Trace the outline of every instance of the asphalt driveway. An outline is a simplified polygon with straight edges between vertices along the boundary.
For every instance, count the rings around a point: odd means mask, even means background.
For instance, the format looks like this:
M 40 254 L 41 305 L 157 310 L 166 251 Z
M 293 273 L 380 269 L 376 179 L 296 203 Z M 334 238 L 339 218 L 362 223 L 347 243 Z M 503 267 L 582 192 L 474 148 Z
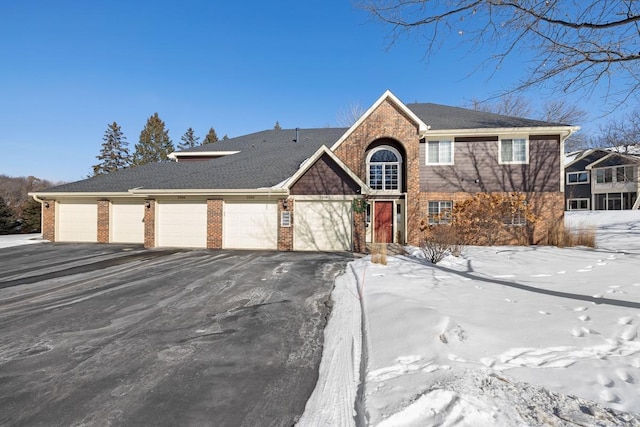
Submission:
M 335 275 L 344 268 L 349 256 L 339 254 L 217 251 L 146 250 L 132 246 L 39 244 L 0 249 L 0 425 L 141 425 L 290 426 L 297 421 L 314 387 L 322 348 L 322 332 L 328 310 L 326 305 Z

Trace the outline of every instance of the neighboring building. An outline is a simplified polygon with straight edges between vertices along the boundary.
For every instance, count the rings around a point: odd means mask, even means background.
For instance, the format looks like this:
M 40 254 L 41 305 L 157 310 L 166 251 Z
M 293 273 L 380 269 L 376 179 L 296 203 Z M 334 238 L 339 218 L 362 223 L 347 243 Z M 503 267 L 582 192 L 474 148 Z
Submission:
M 545 221 L 534 232 L 536 242 L 546 233 L 543 225 L 561 220 L 564 210 L 562 156 L 565 140 L 577 127 L 432 104 L 404 104 L 387 90 L 349 129 L 315 129 L 269 130 L 197 147 L 170 155 L 175 161 L 145 165 L 60 186 L 31 194 L 43 203 L 43 238 L 54 241 L 74 241 L 142 243 L 147 247 L 166 246 L 241 249 L 316 250 L 364 250 L 367 242 L 419 244 L 421 220 L 440 217 L 457 202 L 479 192 L 506 193 L 518 192 L 526 194 L 528 201 Z
M 639 187 L 640 157 L 632 154 L 624 154 L 606 149 L 590 149 L 570 154 L 570 158 L 565 167 L 565 194 L 566 210 L 618 210 L 638 208 L 637 204 Z

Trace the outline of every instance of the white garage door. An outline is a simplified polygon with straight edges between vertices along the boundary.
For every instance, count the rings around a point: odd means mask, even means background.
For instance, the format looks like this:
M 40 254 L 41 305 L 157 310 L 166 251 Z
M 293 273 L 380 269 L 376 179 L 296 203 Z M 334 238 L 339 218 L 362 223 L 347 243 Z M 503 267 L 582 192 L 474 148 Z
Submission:
M 207 207 L 206 202 L 198 202 L 181 201 L 177 202 L 158 202 L 156 213 L 156 245 L 166 247 L 198 247 L 202 248 L 206 247 L 207 241 Z
M 350 201 L 296 201 L 294 213 L 294 250 L 311 251 L 333 251 L 352 250 L 352 217 Z
M 278 210 L 276 202 L 226 202 L 224 206 L 223 237 L 223 247 L 230 249 L 277 249 L 277 242 Z
M 84 203 L 59 202 L 56 209 L 57 231 L 56 240 L 62 242 L 97 242 L 97 203 L 95 201 Z
M 111 242 L 120 243 L 144 243 L 144 214 L 145 208 L 143 202 L 131 203 L 119 203 L 113 202 L 111 206 L 110 222 Z

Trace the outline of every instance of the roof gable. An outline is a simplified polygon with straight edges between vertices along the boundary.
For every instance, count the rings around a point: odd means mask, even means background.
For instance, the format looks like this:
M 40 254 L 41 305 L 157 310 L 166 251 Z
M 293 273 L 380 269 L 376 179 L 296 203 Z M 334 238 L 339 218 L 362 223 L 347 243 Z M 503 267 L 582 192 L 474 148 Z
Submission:
M 618 166 L 629 165 L 636 165 L 640 164 L 640 158 L 632 155 L 626 155 L 619 153 L 614 152 L 609 154 L 586 166 L 586 169 L 599 168 Z
M 367 185 L 356 175 L 330 150 L 325 146 L 321 146 L 314 154 L 311 158 L 304 162 L 302 166 L 284 185 L 284 187 L 291 189 L 307 174 L 320 162 L 324 161 L 332 172 L 337 176 L 350 188 L 356 190 L 355 193 L 361 193 L 366 191 Z M 328 182 L 321 177 L 313 177 L 316 185 L 322 182 Z M 316 194 L 324 194 L 322 193 L 313 193 Z
M 429 128 L 421 119 L 394 95 L 391 91 L 387 90 L 342 136 L 336 143 L 331 146 L 331 150 L 334 151 L 360 126 L 361 126 L 384 101 L 389 101 L 408 117 L 411 121 L 415 123 L 418 128 L 419 133 L 422 133 L 428 130 Z

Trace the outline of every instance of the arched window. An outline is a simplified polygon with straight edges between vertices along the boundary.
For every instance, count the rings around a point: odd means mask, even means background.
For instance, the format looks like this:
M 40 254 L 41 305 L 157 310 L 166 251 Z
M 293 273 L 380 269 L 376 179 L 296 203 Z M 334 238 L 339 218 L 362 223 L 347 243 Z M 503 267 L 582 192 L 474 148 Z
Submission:
M 397 150 L 388 146 L 380 146 L 370 152 L 367 158 L 367 171 L 368 183 L 371 189 L 375 190 L 392 191 L 399 191 L 401 183 L 401 156 Z

